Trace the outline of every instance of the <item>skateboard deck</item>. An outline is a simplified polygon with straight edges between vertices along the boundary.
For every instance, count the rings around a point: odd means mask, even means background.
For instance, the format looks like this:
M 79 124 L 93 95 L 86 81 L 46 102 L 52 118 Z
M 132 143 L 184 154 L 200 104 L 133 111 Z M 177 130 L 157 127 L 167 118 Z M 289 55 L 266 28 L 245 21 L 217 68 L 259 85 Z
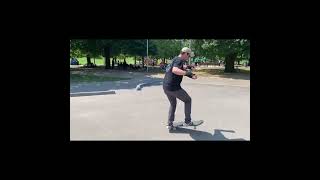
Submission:
M 193 123 L 193 125 L 186 125 L 184 121 L 174 122 L 173 123 L 173 127 L 177 128 L 178 126 L 178 128 L 181 127 L 188 127 L 193 126 L 195 130 L 197 126 L 201 125 L 204 121 L 202 120 L 195 120 L 197 121 L 192 121 Z

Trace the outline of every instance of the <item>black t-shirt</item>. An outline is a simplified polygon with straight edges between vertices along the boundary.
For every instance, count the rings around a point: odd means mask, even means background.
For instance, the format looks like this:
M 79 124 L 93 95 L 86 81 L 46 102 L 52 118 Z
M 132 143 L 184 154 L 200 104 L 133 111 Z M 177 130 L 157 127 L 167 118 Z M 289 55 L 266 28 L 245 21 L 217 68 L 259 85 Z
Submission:
M 183 76 L 181 75 L 177 75 L 171 72 L 173 67 L 178 67 L 179 69 L 183 69 L 183 66 L 185 62 L 180 57 L 176 57 L 172 59 L 172 63 L 167 66 L 166 71 L 163 83 L 163 88 L 170 91 L 175 91 L 181 89 L 181 87 L 180 85 L 183 78 Z

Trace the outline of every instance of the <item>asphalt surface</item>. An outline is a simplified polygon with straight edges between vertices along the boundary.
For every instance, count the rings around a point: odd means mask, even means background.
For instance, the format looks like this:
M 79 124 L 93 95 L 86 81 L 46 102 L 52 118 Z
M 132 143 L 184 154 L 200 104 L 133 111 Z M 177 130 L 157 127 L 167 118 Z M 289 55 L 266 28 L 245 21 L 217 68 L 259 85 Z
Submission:
M 204 123 L 195 129 L 192 127 L 181 128 L 170 133 L 165 126 L 167 120 L 169 107 L 169 102 L 162 89 L 162 77 L 148 76 L 142 76 L 126 81 L 79 84 L 70 84 L 70 93 L 79 95 L 70 95 L 70 140 L 175 140 L 193 140 L 225 141 L 229 140 L 240 141 L 250 141 L 250 79 L 236 79 L 211 77 L 205 77 L 194 80 L 184 77 L 182 87 L 188 92 L 192 99 L 192 112 L 191 117 L 195 120 L 204 120 Z M 178 99 L 175 120 L 180 121 L 184 120 L 184 103 Z

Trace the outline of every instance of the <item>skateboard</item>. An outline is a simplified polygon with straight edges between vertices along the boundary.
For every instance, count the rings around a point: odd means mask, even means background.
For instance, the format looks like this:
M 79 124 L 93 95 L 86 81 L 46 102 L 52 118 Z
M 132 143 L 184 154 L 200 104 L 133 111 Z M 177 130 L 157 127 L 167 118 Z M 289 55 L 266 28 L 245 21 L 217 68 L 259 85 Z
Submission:
M 175 128 L 184 127 L 188 127 L 193 126 L 195 130 L 196 128 L 196 127 L 202 124 L 203 123 L 205 122 L 202 120 L 195 120 L 197 121 L 192 121 L 193 123 L 193 125 L 186 125 L 184 121 L 177 122 L 173 122 L 173 126 L 175 131 Z

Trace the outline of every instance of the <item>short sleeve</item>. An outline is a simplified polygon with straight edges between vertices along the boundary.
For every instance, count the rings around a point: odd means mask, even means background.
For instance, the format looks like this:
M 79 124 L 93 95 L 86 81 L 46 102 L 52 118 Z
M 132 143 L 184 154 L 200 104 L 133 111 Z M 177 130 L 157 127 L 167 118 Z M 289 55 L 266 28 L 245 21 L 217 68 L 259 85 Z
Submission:
M 181 68 L 183 64 L 182 60 L 179 59 L 177 60 L 173 63 L 173 67 L 176 67 Z

